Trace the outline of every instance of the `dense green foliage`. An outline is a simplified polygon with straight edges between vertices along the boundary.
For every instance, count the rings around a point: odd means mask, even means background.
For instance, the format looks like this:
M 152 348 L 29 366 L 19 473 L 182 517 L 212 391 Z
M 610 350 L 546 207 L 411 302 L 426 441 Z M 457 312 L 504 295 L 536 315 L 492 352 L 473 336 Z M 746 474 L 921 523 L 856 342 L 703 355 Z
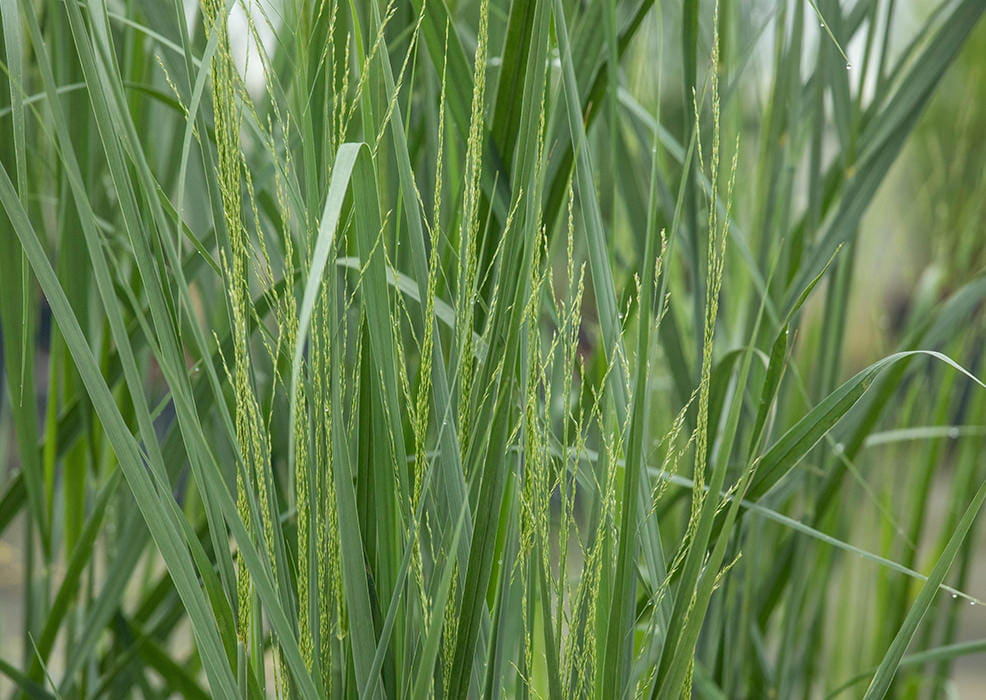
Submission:
M 940 697 L 956 657 L 986 650 L 986 640 L 955 644 L 968 604 L 976 519 L 986 496 L 984 346 L 983 175 L 974 114 L 955 129 L 936 93 L 986 9 L 982 0 L 936 0 L 908 24 L 897 1 L 461 0 L 335 1 L 2 0 L 0 140 L 0 312 L 4 358 L 0 447 L 14 459 L 0 473 L 0 535 L 22 532 L 22 617 L 0 611 L 0 636 L 20 640 L 0 664 L 10 688 L 29 697 L 773 697 Z M 884 357 L 849 356 L 851 306 L 878 302 L 853 296 L 865 242 L 886 234 L 866 216 L 892 166 L 911 143 L 926 172 L 929 267 L 886 324 Z

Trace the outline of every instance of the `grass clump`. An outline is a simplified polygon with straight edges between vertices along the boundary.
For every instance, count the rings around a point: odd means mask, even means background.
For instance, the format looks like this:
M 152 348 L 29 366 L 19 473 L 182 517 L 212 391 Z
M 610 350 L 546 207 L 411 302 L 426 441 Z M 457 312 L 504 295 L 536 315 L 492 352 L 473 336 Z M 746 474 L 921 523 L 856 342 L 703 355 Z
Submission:
M 370 2 L 21 2 L 3 3 L 0 169 L 0 315 L 4 359 L 0 443 L 12 459 L 0 477 L 0 536 L 18 536 L 16 615 L 0 617 L 0 671 L 17 697 L 838 697 L 939 697 L 948 693 L 953 660 L 986 650 L 983 640 L 962 641 L 957 599 L 976 612 L 974 535 L 986 488 L 980 457 L 986 398 L 981 378 L 985 281 L 975 242 L 975 197 L 948 198 L 955 171 L 937 169 L 935 220 L 958 222 L 961 260 L 938 242 L 919 291 L 876 341 L 888 350 L 869 358 L 853 353 L 859 278 L 877 268 L 863 245 L 879 235 L 886 176 L 896 162 L 933 157 L 942 112 L 934 88 L 970 62 L 962 51 L 985 9 L 980 0 L 940 0 L 905 33 L 894 1 L 775 3 L 529 0 Z M 975 133 L 972 107 L 960 133 Z

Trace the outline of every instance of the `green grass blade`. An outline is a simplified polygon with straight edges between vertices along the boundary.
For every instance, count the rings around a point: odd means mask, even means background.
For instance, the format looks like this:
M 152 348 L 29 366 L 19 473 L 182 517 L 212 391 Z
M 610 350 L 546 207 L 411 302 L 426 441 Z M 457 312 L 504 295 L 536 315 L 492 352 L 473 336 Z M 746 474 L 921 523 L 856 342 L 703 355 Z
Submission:
M 986 497 L 986 484 L 982 484 L 979 488 L 956 527 L 935 566 L 910 609 L 907 616 L 877 669 L 864 696 L 864 700 L 873 700 L 885 697 L 907 649 L 920 624 L 938 595 L 938 589 L 951 567 L 962 544 L 973 525 Z

